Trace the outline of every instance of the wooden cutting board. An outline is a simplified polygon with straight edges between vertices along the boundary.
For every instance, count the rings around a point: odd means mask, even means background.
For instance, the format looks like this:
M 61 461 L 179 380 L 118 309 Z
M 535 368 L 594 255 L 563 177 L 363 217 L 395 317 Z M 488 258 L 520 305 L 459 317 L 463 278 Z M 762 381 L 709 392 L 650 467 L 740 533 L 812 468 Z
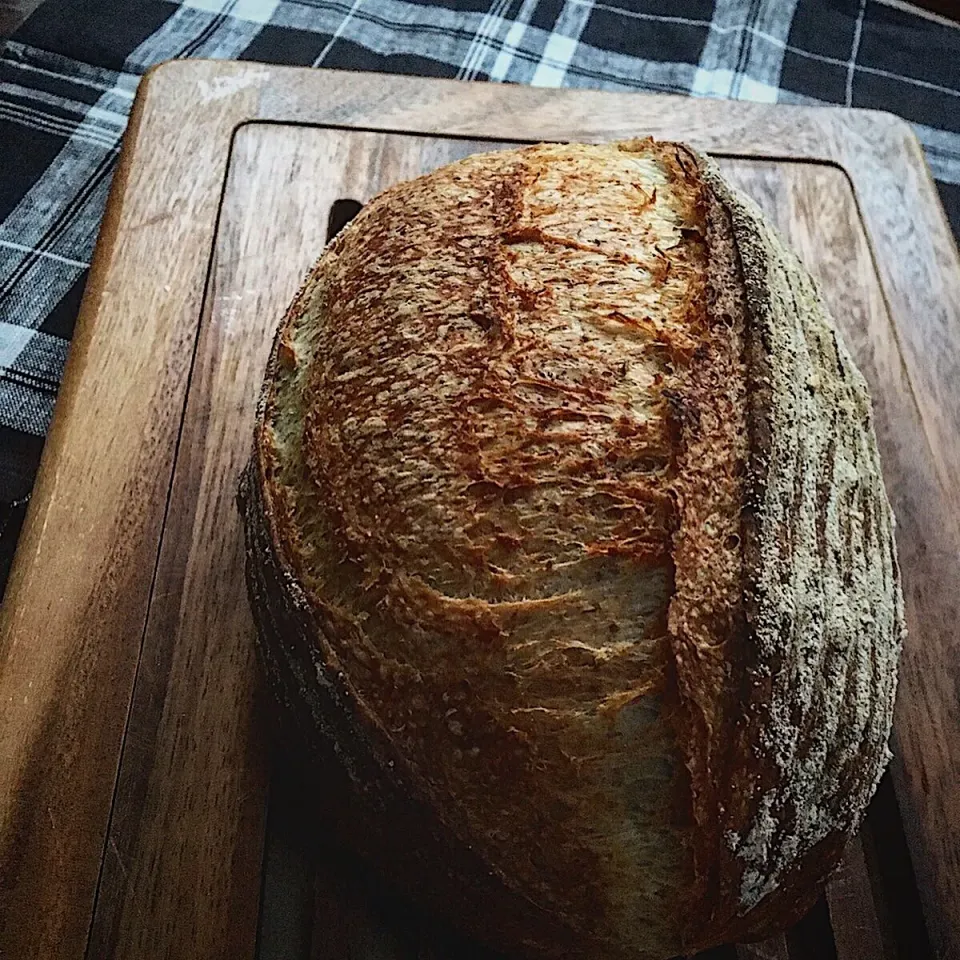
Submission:
M 718 156 L 727 174 L 762 205 L 817 277 L 874 394 L 876 423 L 888 487 L 897 515 L 910 635 L 903 657 L 892 765 L 865 828 L 823 902 L 787 937 L 736 950 L 744 958 L 960 958 L 960 296 L 959 258 L 916 141 L 906 124 L 886 114 L 579 91 L 559 91 L 220 62 L 180 61 L 151 71 L 140 86 L 78 324 L 70 360 L 0 622 L 0 955 L 11 958 L 399 958 L 480 955 L 378 888 L 371 876 L 323 839 L 323 798 L 307 802 L 271 760 L 241 569 L 241 540 L 233 493 L 249 444 L 254 405 L 273 327 L 350 200 L 361 203 L 389 184 L 475 151 L 537 140 L 595 140 L 646 135 L 685 140 Z

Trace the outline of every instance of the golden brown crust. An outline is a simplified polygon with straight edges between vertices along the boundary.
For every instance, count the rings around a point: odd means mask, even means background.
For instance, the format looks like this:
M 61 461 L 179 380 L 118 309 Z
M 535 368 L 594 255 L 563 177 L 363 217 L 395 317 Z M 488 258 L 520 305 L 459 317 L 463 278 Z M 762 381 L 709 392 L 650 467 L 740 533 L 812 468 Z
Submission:
M 702 202 L 692 159 L 678 163 L 671 148 L 540 148 L 467 161 L 383 195 L 360 216 L 351 231 L 329 252 L 309 300 L 314 314 L 291 334 L 289 352 L 308 351 L 297 330 L 323 328 L 326 348 L 302 373 L 304 479 L 276 478 L 271 509 L 287 523 L 281 539 L 333 628 L 325 635 L 361 700 L 377 704 L 376 717 L 425 797 L 497 872 L 562 917 L 583 941 L 602 943 L 646 924 L 675 939 L 677 923 L 663 903 L 678 903 L 688 872 L 670 769 L 681 771 L 671 732 L 655 706 L 665 690 L 666 613 L 675 507 L 668 490 L 675 470 L 663 384 L 673 368 L 692 362 L 691 314 L 704 312 L 705 243 Z
M 309 759 L 307 784 L 317 790 L 324 821 L 317 828 L 376 861 L 384 878 L 494 945 L 505 949 L 518 947 L 535 956 L 579 955 L 579 947 L 561 920 L 548 914 L 497 875 L 433 813 L 404 774 L 402 759 L 381 732 L 375 716 L 357 701 L 350 683 L 324 639 L 330 627 L 307 598 L 284 558 L 277 554 L 278 528 L 262 499 L 265 487 L 261 464 L 253 458 L 242 476 L 239 497 L 244 523 L 248 560 L 247 581 L 259 636 L 257 653 L 279 707 L 284 746 Z
M 555 145 L 474 157 L 380 195 L 325 252 L 281 325 L 268 373 L 244 500 L 252 597 L 267 666 L 295 710 L 335 741 L 357 784 L 390 797 L 388 822 L 428 823 L 420 886 L 447 853 L 460 879 L 454 912 L 478 927 L 486 897 L 499 945 L 538 954 L 655 957 L 761 932 L 796 913 L 857 821 L 884 762 L 902 617 L 890 527 L 862 383 L 834 339 L 809 280 L 751 208 L 732 194 L 706 160 L 677 145 L 638 141 L 605 146 Z M 790 491 L 788 452 L 800 450 L 817 478 L 810 502 Z M 833 606 L 803 620 L 816 642 L 784 626 L 812 594 Z M 866 596 L 882 613 L 855 636 L 848 628 Z M 792 378 L 818 377 L 809 405 L 789 400 Z M 855 456 L 862 484 L 836 476 L 845 455 Z M 849 510 L 870 518 L 863 539 L 849 534 Z M 848 705 L 850 683 L 867 699 L 868 715 Z M 816 527 L 809 550 L 791 532 Z M 767 735 L 772 731 L 794 743 L 792 753 Z

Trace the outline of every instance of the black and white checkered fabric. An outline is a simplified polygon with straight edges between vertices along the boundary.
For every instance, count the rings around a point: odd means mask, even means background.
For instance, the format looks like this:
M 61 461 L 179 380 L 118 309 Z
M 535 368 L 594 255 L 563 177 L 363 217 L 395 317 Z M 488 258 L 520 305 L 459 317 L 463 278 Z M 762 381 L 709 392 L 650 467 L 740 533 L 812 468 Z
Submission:
M 0 57 L 0 504 L 20 503 L 28 495 L 54 403 L 123 131 L 140 76 L 154 63 L 181 57 L 225 58 L 556 86 L 658 91 L 769 102 L 834 104 L 890 110 L 913 122 L 955 230 L 960 234 L 960 27 L 894 0 L 497 0 L 48 0 L 8 41 Z M 15 537 L 16 511 L 8 511 L 4 535 L 7 555 Z M 4 545 L 0 542 L 0 579 L 2 583 Z

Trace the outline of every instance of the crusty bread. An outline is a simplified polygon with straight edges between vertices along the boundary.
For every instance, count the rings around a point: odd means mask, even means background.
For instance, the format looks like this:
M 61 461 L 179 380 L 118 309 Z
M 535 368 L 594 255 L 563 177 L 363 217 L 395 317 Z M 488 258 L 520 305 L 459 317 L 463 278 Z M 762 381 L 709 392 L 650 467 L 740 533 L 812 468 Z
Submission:
M 267 674 L 305 741 L 338 756 L 357 792 L 368 847 L 400 881 L 500 947 L 541 956 L 663 958 L 725 941 L 759 937 L 801 915 L 856 828 L 885 765 L 903 620 L 891 511 L 883 491 L 867 392 L 805 271 L 751 204 L 731 191 L 710 161 L 679 145 L 646 140 L 606 145 L 548 145 L 471 157 L 377 196 L 324 252 L 281 324 L 266 376 L 252 459 L 242 483 L 250 590 Z

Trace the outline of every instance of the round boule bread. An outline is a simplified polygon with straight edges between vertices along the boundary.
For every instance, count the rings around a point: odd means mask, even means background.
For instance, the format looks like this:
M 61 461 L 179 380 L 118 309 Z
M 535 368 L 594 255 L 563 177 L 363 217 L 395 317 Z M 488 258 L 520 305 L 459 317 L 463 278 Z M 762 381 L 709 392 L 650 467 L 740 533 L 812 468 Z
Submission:
M 358 843 L 395 881 L 497 947 L 532 957 L 661 959 L 724 942 L 755 939 L 788 925 L 807 909 L 859 823 L 886 763 L 904 621 L 891 511 L 884 492 L 866 386 L 836 332 L 813 280 L 751 202 L 729 187 L 711 161 L 681 145 L 644 140 L 601 145 L 555 144 L 477 155 L 384 191 L 325 250 L 282 321 L 267 370 L 251 461 L 241 483 L 250 593 L 266 672 L 300 743 L 343 768 L 354 793 Z

